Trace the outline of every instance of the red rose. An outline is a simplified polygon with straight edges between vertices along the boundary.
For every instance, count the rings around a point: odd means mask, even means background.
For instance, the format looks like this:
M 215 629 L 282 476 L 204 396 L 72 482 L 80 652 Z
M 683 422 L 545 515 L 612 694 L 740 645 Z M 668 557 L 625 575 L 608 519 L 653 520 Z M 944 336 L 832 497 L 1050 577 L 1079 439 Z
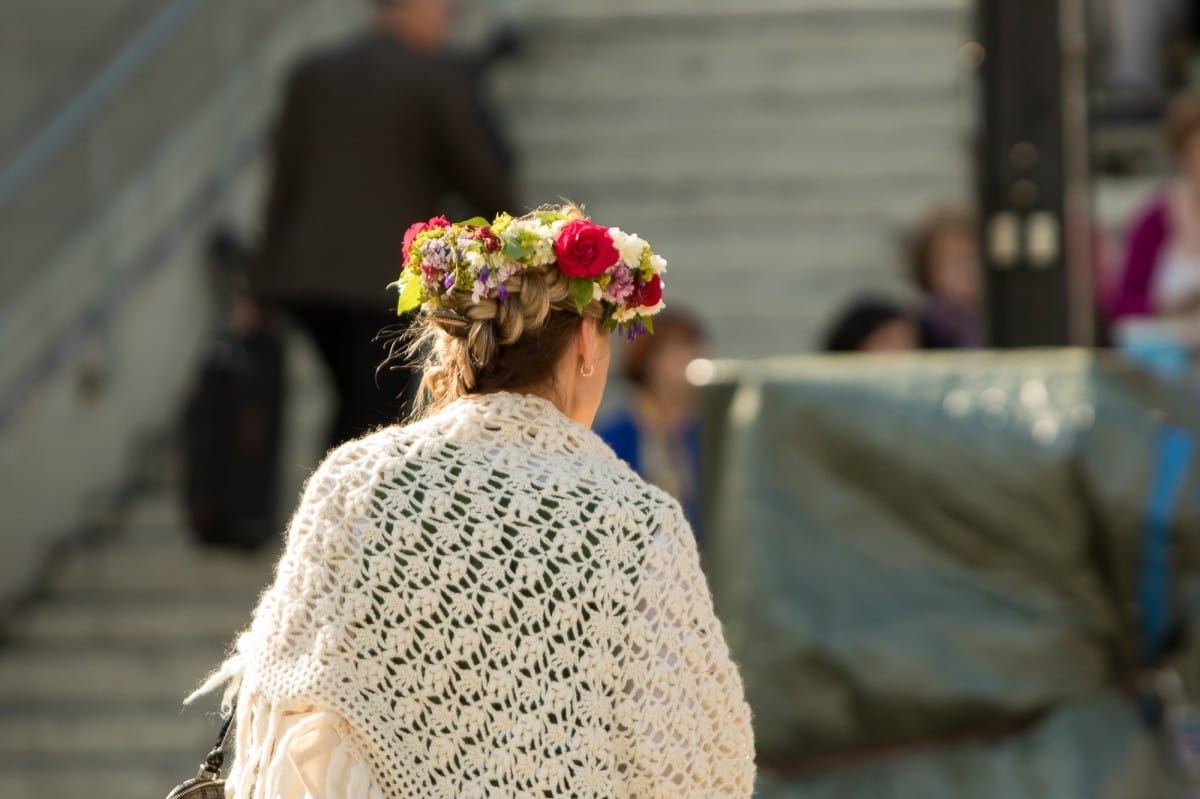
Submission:
M 403 261 L 408 261 L 411 244 L 419 234 L 431 228 L 443 228 L 450 227 L 450 223 L 443 214 L 432 218 L 426 222 L 416 222 L 409 226 L 404 236 L 402 249 Z
M 654 307 L 662 300 L 663 292 L 662 282 L 660 276 L 656 274 L 648 282 L 642 283 L 638 282 L 633 295 L 633 305 L 636 307 Z
M 599 276 L 619 260 L 619 254 L 607 229 L 584 219 L 579 219 L 571 222 L 563 227 L 554 245 L 555 254 L 560 270 L 569 277 L 593 279 Z
M 487 252 L 492 253 L 499 252 L 502 248 L 502 243 L 500 239 L 492 233 L 490 226 L 481 226 L 472 237 L 475 239 L 482 242 L 484 247 Z

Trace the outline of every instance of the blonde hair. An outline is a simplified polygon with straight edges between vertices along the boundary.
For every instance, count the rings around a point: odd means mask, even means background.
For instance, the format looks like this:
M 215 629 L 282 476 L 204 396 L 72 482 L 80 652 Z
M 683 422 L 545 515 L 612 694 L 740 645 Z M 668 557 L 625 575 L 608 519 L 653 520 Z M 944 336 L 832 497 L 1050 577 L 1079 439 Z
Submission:
M 600 303 L 594 300 L 579 311 L 570 293 L 570 279 L 553 263 L 525 269 L 504 282 L 505 295 L 474 298 L 467 292 L 454 292 L 444 295 L 440 309 L 421 313 L 409 332 L 394 341 L 391 354 L 384 365 L 401 358 L 421 364 L 423 371 L 414 416 L 419 416 L 466 395 L 503 390 L 521 390 L 545 386 L 551 382 L 559 361 L 576 334 L 582 319 L 601 320 L 603 311 Z M 583 216 L 575 205 L 539 208 Z

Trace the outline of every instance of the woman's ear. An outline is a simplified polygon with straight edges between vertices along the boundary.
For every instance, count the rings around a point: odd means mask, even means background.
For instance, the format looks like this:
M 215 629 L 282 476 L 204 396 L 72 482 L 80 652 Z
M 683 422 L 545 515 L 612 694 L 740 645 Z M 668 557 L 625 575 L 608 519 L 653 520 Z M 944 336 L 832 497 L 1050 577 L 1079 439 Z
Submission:
M 599 330 L 595 320 L 585 317 L 581 319 L 578 338 L 579 368 L 585 369 L 589 366 L 595 366 L 595 362 L 598 356 L 599 342 Z

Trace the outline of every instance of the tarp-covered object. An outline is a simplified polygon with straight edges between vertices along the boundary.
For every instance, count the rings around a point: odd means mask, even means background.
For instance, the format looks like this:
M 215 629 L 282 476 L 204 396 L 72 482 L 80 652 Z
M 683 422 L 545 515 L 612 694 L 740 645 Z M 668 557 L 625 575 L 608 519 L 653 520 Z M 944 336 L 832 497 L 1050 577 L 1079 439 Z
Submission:
M 1143 796 L 1154 779 L 1153 750 L 1121 688 L 1140 664 L 1157 658 L 1180 617 L 1180 574 L 1196 564 L 1190 549 L 1200 528 L 1200 396 L 1186 386 L 1161 382 L 1115 357 L 1077 350 L 970 354 L 816 357 L 721 364 L 703 395 L 707 453 L 708 544 L 706 560 L 714 595 L 754 710 L 757 749 L 765 774 L 762 796 L 1098 796 L 1086 785 L 1122 785 L 1131 780 Z M 1018 760 L 1033 770 L 1029 781 L 1003 785 L 980 775 Z M 886 755 L 897 746 L 921 755 Z

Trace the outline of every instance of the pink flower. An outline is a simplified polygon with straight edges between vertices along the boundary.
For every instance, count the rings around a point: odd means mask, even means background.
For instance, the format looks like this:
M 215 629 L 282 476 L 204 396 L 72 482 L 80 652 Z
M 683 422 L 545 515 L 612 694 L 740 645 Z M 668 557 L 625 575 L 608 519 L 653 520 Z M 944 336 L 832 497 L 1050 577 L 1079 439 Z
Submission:
M 475 239 L 481 241 L 486 252 L 493 253 L 500 251 L 502 247 L 502 243 L 498 236 L 495 236 L 489 226 L 483 226 L 478 229 L 474 235 Z
M 404 235 L 402 250 L 402 255 L 405 262 L 408 261 L 411 246 L 416 237 L 421 233 L 432 228 L 446 228 L 452 226 L 444 215 L 439 215 L 428 220 L 428 222 L 416 222 L 409 226 Z
M 554 245 L 555 254 L 560 270 L 569 277 L 593 279 L 600 276 L 619 259 L 619 253 L 607 229 L 599 226 L 585 219 L 576 219 L 563 227 Z

